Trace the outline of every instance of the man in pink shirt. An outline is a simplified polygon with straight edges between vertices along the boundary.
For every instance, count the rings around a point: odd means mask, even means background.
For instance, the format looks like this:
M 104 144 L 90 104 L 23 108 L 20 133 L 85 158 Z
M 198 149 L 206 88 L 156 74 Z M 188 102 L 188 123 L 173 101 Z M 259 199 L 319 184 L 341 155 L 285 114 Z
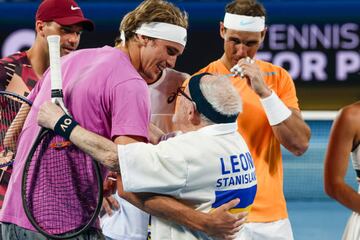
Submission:
M 125 30 L 129 36 L 122 44 L 117 44 L 114 48 L 106 46 L 101 48 L 81 50 L 62 58 L 62 66 L 64 101 L 66 106 L 76 119 L 83 124 L 86 128 L 95 132 L 118 143 L 126 143 L 134 141 L 148 141 L 148 126 L 150 119 L 150 106 L 148 88 L 147 84 L 156 80 L 164 67 L 174 67 L 177 58 L 183 51 L 186 42 L 179 39 L 186 37 L 187 20 L 186 15 L 174 6 L 167 3 L 161 5 L 156 2 L 152 2 L 143 9 L 137 9 L 129 14 L 136 13 L 138 17 L 143 18 L 143 22 L 138 21 L 136 25 L 131 25 L 132 29 Z M 36 117 L 39 105 L 49 99 L 51 90 L 50 75 L 47 71 L 29 96 L 33 104 L 23 128 L 13 171 L 13 176 L 10 180 L 8 192 L 4 201 L 4 206 L 0 216 L 0 221 L 4 223 L 3 228 L 3 239 L 46 239 L 39 234 L 33 233 L 34 229 L 28 220 L 22 207 L 21 198 L 21 179 L 26 158 L 39 129 L 36 123 Z M 170 40 L 162 39 L 151 34 L 154 29 L 164 30 L 164 26 L 176 29 L 182 33 L 178 37 Z M 86 233 L 83 234 L 84 239 L 102 239 L 102 235 L 95 225 L 95 229 L 90 229 L 90 234 Z M 26 235 L 18 236 L 12 231 L 14 225 L 20 228 L 29 230 Z M 148 27 L 144 22 L 161 22 L 161 24 Z M 165 7 L 174 9 L 175 15 L 165 12 Z M 152 11 L 159 11 L 164 13 L 159 16 L 151 14 Z M 169 23 L 171 18 L 177 20 L 175 25 Z

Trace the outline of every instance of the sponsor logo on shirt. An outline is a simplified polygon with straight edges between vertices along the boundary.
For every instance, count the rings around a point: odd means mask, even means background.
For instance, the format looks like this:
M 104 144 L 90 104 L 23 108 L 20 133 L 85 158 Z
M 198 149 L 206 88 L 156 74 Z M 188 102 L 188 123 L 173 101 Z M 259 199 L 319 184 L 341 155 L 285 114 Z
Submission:
M 215 201 L 211 207 L 215 208 L 236 198 L 240 198 L 240 202 L 231 212 L 249 211 L 255 197 L 257 188 L 257 183 L 254 163 L 250 151 L 245 153 L 231 155 L 227 157 L 222 157 L 219 159 L 221 168 L 221 177 L 217 179 L 216 184 L 215 197 Z

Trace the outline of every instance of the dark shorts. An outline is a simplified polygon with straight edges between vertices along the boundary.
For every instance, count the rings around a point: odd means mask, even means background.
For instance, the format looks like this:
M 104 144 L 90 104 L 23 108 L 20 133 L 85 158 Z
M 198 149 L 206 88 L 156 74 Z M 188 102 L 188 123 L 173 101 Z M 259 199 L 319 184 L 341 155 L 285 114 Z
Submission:
M 1 223 L 1 239 L 4 240 L 46 240 L 47 238 L 40 234 L 40 233 L 25 229 L 14 224 L 6 223 Z M 99 229 L 90 229 L 75 238 L 70 238 L 73 240 L 105 240 L 105 239 L 103 235 Z

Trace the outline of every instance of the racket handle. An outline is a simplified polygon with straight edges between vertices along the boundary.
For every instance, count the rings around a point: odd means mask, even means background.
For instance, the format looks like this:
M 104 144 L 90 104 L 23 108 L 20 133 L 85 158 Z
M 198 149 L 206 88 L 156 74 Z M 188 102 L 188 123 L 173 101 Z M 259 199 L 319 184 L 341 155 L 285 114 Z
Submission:
M 51 101 L 60 107 L 65 113 L 66 114 L 70 116 L 71 116 L 71 115 L 65 106 L 63 100 L 63 98 L 52 98 Z
M 51 98 L 54 99 L 59 98 L 63 98 L 63 93 L 62 89 L 52 89 L 51 92 Z
M 49 50 L 50 68 L 51 84 L 51 89 L 54 90 L 62 89 L 62 78 L 61 74 L 60 55 L 60 36 L 58 35 L 51 35 L 47 37 L 47 38 Z M 58 93 L 55 90 L 54 93 Z M 57 96 L 51 96 L 54 97 L 59 97 Z

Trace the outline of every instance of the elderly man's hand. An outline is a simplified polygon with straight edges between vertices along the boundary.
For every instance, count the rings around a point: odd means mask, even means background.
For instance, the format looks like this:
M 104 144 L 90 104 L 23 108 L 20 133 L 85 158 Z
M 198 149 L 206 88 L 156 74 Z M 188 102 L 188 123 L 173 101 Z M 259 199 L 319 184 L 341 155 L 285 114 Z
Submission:
M 236 235 L 241 229 L 243 224 L 246 222 L 248 213 L 244 212 L 236 214 L 232 214 L 228 211 L 236 206 L 240 201 L 239 199 L 235 199 L 225 204 L 224 204 L 217 208 L 209 214 L 210 218 L 207 225 L 207 229 L 205 231 L 208 235 L 213 237 L 216 239 L 229 240 L 236 239 Z
M 60 118 L 60 117 L 64 115 L 64 111 L 58 106 L 50 101 L 43 103 L 39 110 L 37 118 L 37 121 L 40 126 L 53 130 L 55 125 Z

